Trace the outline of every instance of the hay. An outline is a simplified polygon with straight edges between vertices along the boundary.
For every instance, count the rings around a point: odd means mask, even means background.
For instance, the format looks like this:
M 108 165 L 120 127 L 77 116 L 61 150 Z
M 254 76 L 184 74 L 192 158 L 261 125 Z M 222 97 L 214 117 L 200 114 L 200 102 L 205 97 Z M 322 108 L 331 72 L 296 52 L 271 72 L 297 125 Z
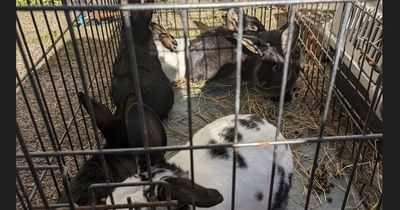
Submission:
M 192 105 L 193 107 L 192 112 L 193 116 L 201 119 L 202 123 L 194 119 L 194 133 L 204 125 L 213 121 L 223 116 L 234 113 L 234 107 L 235 85 L 233 81 L 228 79 L 223 81 L 199 82 L 191 83 Z M 298 95 L 291 103 L 285 104 L 282 119 L 282 124 L 281 131 L 284 136 L 291 139 L 305 137 L 313 137 L 318 136 L 320 131 L 321 117 L 319 106 L 321 104 L 310 94 L 306 94 L 307 87 L 303 80 L 299 79 L 296 84 L 297 90 L 295 94 Z M 332 198 L 330 194 L 332 188 L 345 189 L 339 181 L 344 179 L 349 176 L 352 165 L 351 159 L 343 157 L 338 157 L 338 152 L 343 144 L 335 143 L 323 143 L 321 147 L 316 174 L 314 181 L 312 197 L 312 207 L 315 208 L 328 202 L 332 202 Z M 279 104 L 264 97 L 262 93 L 257 89 L 253 87 L 242 86 L 241 90 L 240 105 L 240 114 L 255 114 L 266 119 L 276 126 Z M 293 153 L 295 171 L 302 183 L 301 191 L 303 196 L 306 196 L 315 150 L 313 147 L 316 144 L 303 144 L 301 145 L 291 145 Z M 182 129 L 187 129 L 187 113 L 181 115 L 177 118 L 168 120 L 168 125 L 177 121 L 183 122 L 184 125 L 166 129 L 172 129 L 172 133 L 182 132 Z M 324 131 L 324 136 L 332 136 L 339 135 L 333 122 L 329 120 Z M 186 80 L 180 80 L 174 83 L 174 87 L 186 93 Z M 359 200 L 354 196 L 354 206 L 359 206 L 361 201 L 368 201 L 365 197 Z M 187 135 L 179 134 L 179 138 L 182 144 L 186 143 Z M 365 165 L 370 163 L 362 163 L 358 165 Z M 369 203 L 368 206 L 376 205 L 376 202 L 371 205 Z
M 322 62 L 322 66 L 318 66 L 304 50 L 304 56 L 302 66 L 304 70 L 296 85 L 298 97 L 292 102 L 284 106 L 281 131 L 286 138 L 314 137 L 319 136 L 321 121 L 321 103 L 325 102 L 331 69 L 331 64 Z M 354 149 L 350 146 L 356 143 L 348 142 L 339 142 L 335 143 L 322 143 L 318 161 L 318 167 L 314 181 L 311 208 L 317 208 L 332 200 L 330 193 L 334 188 L 345 191 L 347 180 L 352 168 Z M 209 83 L 201 82 L 191 83 L 191 90 L 194 121 L 197 126 L 193 128 L 195 133 L 200 127 L 198 125 L 209 123 L 223 116 L 234 113 L 234 81 L 214 81 Z M 276 125 L 279 105 L 264 97 L 260 91 L 252 87 L 243 86 L 241 90 L 240 105 L 240 114 L 255 114 L 264 118 Z M 293 153 L 295 172 L 302 183 L 301 190 L 304 197 L 307 193 L 308 183 L 315 151 L 315 144 L 303 144 L 301 145 L 291 145 Z M 225 24 L 220 11 L 204 10 L 189 11 L 189 37 L 193 38 L 203 31 L 214 26 L 220 26 Z M 273 7 L 263 15 L 263 8 L 244 10 L 247 14 L 258 17 L 265 25 L 273 29 L 283 25 L 287 20 L 287 13 Z M 330 107 L 326 126 L 324 130 L 323 136 L 348 135 L 357 133 L 357 129 L 351 121 L 348 128 L 342 123 L 338 123 L 336 118 L 331 114 L 338 110 Z M 305 21 L 321 20 L 331 20 L 336 6 L 332 4 L 316 4 L 310 8 L 299 8 L 308 19 Z M 379 195 L 371 191 L 371 195 L 362 195 L 360 199 L 351 191 L 348 204 L 354 206 L 351 208 L 360 209 L 363 203 L 369 209 L 373 209 L 378 205 Z M 366 161 L 358 164 L 358 167 L 363 166 L 370 168 L 361 172 L 357 172 L 353 183 L 358 187 L 365 182 L 369 182 L 372 162 Z M 380 161 L 377 166 L 377 174 L 372 188 L 367 186 L 368 190 L 377 188 L 381 191 L 381 165 Z M 181 20 L 176 25 L 171 24 L 167 29 L 170 33 L 183 36 Z M 186 91 L 186 80 L 181 80 L 174 83 L 174 88 Z M 187 116 L 183 115 L 179 119 L 187 123 Z M 315 7 L 328 12 L 314 12 Z M 378 146 L 370 144 L 371 148 L 376 152 Z M 302 205 L 303 200 L 294 202 Z M 340 157 L 341 149 L 345 148 Z M 323 56 L 318 54 L 318 59 Z M 198 123 L 197 118 L 203 123 Z M 324 25 L 324 21 L 318 24 Z M 346 112 L 342 114 L 348 117 Z M 184 143 L 184 139 L 180 138 L 180 140 Z M 374 152 L 369 156 L 374 156 Z M 191 29 L 192 25 L 196 28 Z

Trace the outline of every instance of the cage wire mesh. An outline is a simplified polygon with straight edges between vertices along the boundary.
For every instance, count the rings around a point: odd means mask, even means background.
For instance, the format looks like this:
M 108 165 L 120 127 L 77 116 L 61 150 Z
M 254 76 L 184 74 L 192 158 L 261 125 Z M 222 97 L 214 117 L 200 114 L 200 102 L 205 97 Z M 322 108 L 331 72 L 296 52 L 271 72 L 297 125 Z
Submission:
M 78 92 L 83 91 L 114 112 L 116 108 L 110 96 L 114 65 L 121 46 L 129 44 L 122 41 L 124 18 L 124 11 L 153 10 L 152 21 L 162 25 L 168 34 L 173 35 L 181 47 L 176 54 L 186 62 L 190 60 L 184 47 L 186 38 L 191 40 L 203 33 L 226 24 L 225 15 L 230 7 L 240 7 L 245 15 L 258 18 L 267 30 L 274 30 L 290 22 L 290 13 L 300 28 L 299 39 L 296 45 L 301 50 L 301 71 L 295 86 L 294 99 L 285 104 L 282 97 L 277 102 L 266 98 L 261 90 L 251 86 L 237 86 L 235 82 L 240 82 L 240 68 L 233 64 L 229 73 L 216 80 L 189 82 L 185 79 L 185 66 L 174 72 L 167 68 L 163 69 L 174 87 L 174 106 L 163 123 L 168 140 L 167 157 L 173 156 L 177 150 L 195 148 L 182 146 L 192 139 L 193 134 L 212 121 L 230 114 L 256 114 L 277 126 L 288 141 L 277 141 L 290 146 L 293 154 L 294 171 L 287 209 L 383 209 L 382 186 L 383 157 L 382 153 L 383 93 L 383 27 L 382 0 L 372 1 L 292 1 L 288 0 L 266 1 L 158 1 L 150 5 L 122 5 L 120 1 L 106 0 L 62 1 L 17 1 L 16 78 L 17 125 L 16 170 L 17 209 L 46 209 L 58 207 L 81 209 L 90 209 L 90 205 L 85 207 L 75 207 L 70 203 L 57 204 L 62 192 L 68 191 L 70 181 L 90 158 L 101 150 L 105 141 L 103 135 L 97 130 L 92 111 L 87 112 L 78 99 Z M 168 204 L 173 201 L 138 204 L 132 203 L 114 208 L 134 208 Z M 166 62 L 171 58 L 159 56 L 160 62 Z M 138 152 L 140 148 L 130 148 L 125 151 Z M 157 45 L 162 46 L 158 36 L 154 36 Z M 243 46 L 231 47 L 232 52 Z M 239 29 L 238 36 L 242 36 L 243 30 Z M 93 188 L 105 187 L 101 183 Z M 239 137 L 236 130 L 233 137 Z M 164 54 L 157 48 L 159 55 Z M 147 185 L 152 183 L 135 183 Z

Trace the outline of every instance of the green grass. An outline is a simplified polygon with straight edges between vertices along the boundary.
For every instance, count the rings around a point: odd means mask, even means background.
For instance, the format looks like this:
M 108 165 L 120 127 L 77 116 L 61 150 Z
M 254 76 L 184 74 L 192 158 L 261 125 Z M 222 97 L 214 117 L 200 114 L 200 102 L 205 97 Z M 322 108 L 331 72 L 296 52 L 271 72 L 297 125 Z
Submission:
M 62 4 L 62 1 L 60 0 L 16 0 L 16 5 L 19 6 L 26 6 L 30 5 L 33 6 L 42 5 L 43 2 L 43 5 L 57 5 L 57 6 Z

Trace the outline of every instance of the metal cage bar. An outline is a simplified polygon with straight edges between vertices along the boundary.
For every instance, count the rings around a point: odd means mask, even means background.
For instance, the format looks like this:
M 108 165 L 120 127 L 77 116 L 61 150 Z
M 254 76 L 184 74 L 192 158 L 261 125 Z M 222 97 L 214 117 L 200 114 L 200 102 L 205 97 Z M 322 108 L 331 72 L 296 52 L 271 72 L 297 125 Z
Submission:
M 353 140 L 366 141 L 372 139 L 379 141 L 383 138 L 383 134 L 367 134 L 365 135 L 360 135 L 338 136 L 328 136 L 316 137 L 302 138 L 288 139 L 280 141 L 275 142 L 271 140 L 267 140 L 259 141 L 255 140 L 250 143 L 238 143 L 234 144 L 230 143 L 219 144 L 203 145 L 183 146 L 153 147 L 148 148 L 148 152 L 159 151 L 170 151 L 195 149 L 205 149 L 223 147 L 242 147 L 265 146 L 274 145 L 297 144 L 311 143 L 324 142 L 331 142 L 338 141 L 342 142 L 347 141 L 355 141 Z M 125 154 L 136 154 L 147 153 L 141 148 L 125 148 L 121 149 L 113 149 L 93 150 L 58 151 L 54 152 L 30 152 L 30 156 L 33 158 L 37 157 L 58 156 L 86 155 L 101 154 L 118 154 L 116 153 Z M 24 158 L 24 154 L 17 154 L 15 158 Z
M 239 116 L 238 118 L 240 107 L 240 100 L 241 78 L 241 65 L 242 49 L 242 45 L 239 41 L 243 39 L 243 27 L 244 23 L 243 16 L 243 12 L 242 8 L 239 8 L 238 36 L 236 52 L 236 67 L 235 76 L 236 80 L 235 91 L 235 103 L 234 112 L 235 116 L 234 121 L 234 137 L 233 141 L 234 143 L 238 142 L 238 122 Z M 232 153 L 233 153 L 232 164 L 232 194 L 231 209 L 234 210 L 235 208 L 235 200 L 236 172 L 237 152 L 236 148 L 233 148 Z
M 339 63 L 340 56 L 343 52 L 342 51 L 344 47 L 345 34 L 346 26 L 348 20 L 351 7 L 351 3 L 345 3 L 344 15 L 341 21 L 338 39 L 335 56 L 335 60 L 333 64 L 333 69 L 331 75 L 330 83 L 328 92 L 328 96 L 327 96 L 320 129 L 320 137 L 322 136 L 326 125 L 327 116 L 330 103 L 332 96 L 333 88 Z M 307 192 L 307 197 L 305 207 L 305 209 L 308 209 L 314 178 L 316 170 L 319 153 L 320 147 L 320 143 L 317 143 L 314 160 L 313 159 L 313 164 Z
M 148 132 L 146 125 L 146 120 L 144 116 L 144 112 L 142 95 L 139 77 L 138 68 L 136 57 L 135 45 L 134 44 L 133 36 L 131 36 L 133 30 L 130 16 L 130 12 L 126 11 L 124 13 L 124 18 L 126 30 L 126 34 L 129 53 L 129 59 L 131 67 L 133 80 L 134 82 L 135 92 L 137 96 L 138 104 L 139 122 L 141 130 L 143 131 L 142 136 L 144 140 L 144 149 L 147 150 L 149 147 Z M 152 181 L 152 177 L 151 175 L 152 171 L 151 164 L 150 153 L 146 152 L 146 164 L 148 175 L 149 180 Z M 154 196 L 153 192 L 149 192 L 152 199 Z M 134 143 L 129 140 L 130 145 L 134 145 Z
M 191 71 L 190 67 L 192 66 L 189 54 L 189 49 L 188 42 L 189 34 L 188 27 L 189 29 L 188 22 L 188 12 L 187 10 L 183 10 L 181 14 L 183 18 L 182 19 L 183 28 L 184 32 L 184 43 L 185 57 L 185 61 L 186 73 L 185 71 L 186 79 L 186 89 L 187 99 L 188 121 L 188 134 L 189 134 L 188 138 L 190 146 L 191 148 L 193 145 L 193 139 L 192 110 L 192 106 L 190 96 L 191 98 L 191 93 L 190 89 L 191 85 L 190 81 L 191 75 L 190 76 Z M 192 194 L 191 199 L 193 203 L 195 201 L 193 193 L 194 187 L 195 176 L 194 175 L 194 166 L 193 149 L 190 149 L 190 158 L 191 188 Z M 195 210 L 195 207 L 192 208 Z
M 280 92 L 279 108 L 277 120 L 277 125 L 275 134 L 274 141 L 278 141 L 278 137 L 280 133 L 280 129 L 282 125 L 282 121 L 283 109 L 287 80 L 289 69 L 289 62 L 290 54 L 292 47 L 292 43 L 290 40 L 292 39 L 294 31 L 294 21 L 295 13 L 297 6 L 295 5 L 291 5 L 290 9 L 289 18 L 289 35 L 287 38 L 287 42 L 285 58 L 284 63 L 282 80 L 282 84 Z M 268 209 L 272 209 L 272 200 L 274 180 L 275 176 L 276 164 L 276 146 L 274 146 L 273 149 L 272 168 L 270 184 L 269 198 L 268 203 Z
M 240 2 L 226 2 L 204 3 L 197 3 L 181 4 L 183 3 L 165 4 L 161 5 L 159 4 L 149 3 L 144 5 L 142 4 L 132 4 L 121 6 L 112 6 L 110 5 L 106 6 L 102 5 L 96 6 L 80 5 L 64 6 L 17 6 L 16 10 L 24 11 L 47 10 L 59 10 L 63 11 L 74 10 L 127 10 L 131 11 L 152 10 L 170 10 L 179 9 L 183 10 L 192 9 L 203 9 L 218 8 L 223 9 L 235 7 L 250 7 L 254 6 L 275 5 L 293 4 L 320 3 L 326 3 L 337 2 L 339 3 L 352 2 L 355 0 L 320 0 L 316 1 L 312 0 L 274 0 L 270 1 L 262 1 Z

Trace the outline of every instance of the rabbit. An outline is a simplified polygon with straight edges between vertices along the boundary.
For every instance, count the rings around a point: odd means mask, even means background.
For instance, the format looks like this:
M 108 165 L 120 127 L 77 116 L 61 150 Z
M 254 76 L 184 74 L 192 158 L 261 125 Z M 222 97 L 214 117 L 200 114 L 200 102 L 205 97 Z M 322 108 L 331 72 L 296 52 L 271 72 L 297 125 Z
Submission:
M 277 102 L 280 96 L 284 62 L 284 56 L 286 52 L 287 39 L 289 31 L 288 24 L 285 25 L 276 30 L 257 32 L 259 33 L 250 33 L 243 36 L 242 45 L 243 43 L 243 53 L 248 55 L 246 60 L 243 62 L 242 75 L 242 79 L 248 84 L 253 85 L 260 89 L 266 97 L 268 97 Z M 285 97 L 285 102 L 289 102 L 292 100 L 294 87 L 301 70 L 301 59 L 300 49 L 297 42 L 300 32 L 300 27 L 296 22 L 294 25 L 294 33 L 291 40 L 292 44 L 290 55 L 286 90 Z M 233 34 L 235 39 L 227 37 L 235 46 L 237 42 L 237 35 Z
M 235 8 L 231 8 L 226 15 L 226 26 L 222 27 L 218 27 L 212 30 L 203 33 L 194 39 L 190 41 L 189 52 L 190 50 L 191 68 L 191 77 L 194 81 L 209 80 L 213 78 L 223 66 L 234 63 L 236 59 L 236 54 L 234 51 L 234 45 L 227 40 L 226 40 L 225 36 L 230 35 L 236 31 L 238 26 L 239 10 Z M 265 31 L 265 28 L 259 20 L 255 17 L 251 17 L 243 13 L 243 29 L 245 34 L 248 32 L 258 32 Z M 241 59 L 245 59 L 246 55 L 243 55 Z
M 79 100 L 86 110 L 88 110 L 87 97 L 92 104 L 93 109 L 97 126 L 100 130 L 105 138 L 106 142 L 103 148 L 108 149 L 138 147 L 143 147 L 142 130 L 139 124 L 138 103 L 132 103 L 133 96 L 131 93 L 125 102 L 123 110 L 113 115 L 104 105 L 97 102 L 80 91 L 78 95 Z M 97 183 L 102 183 L 106 182 L 106 175 L 107 171 L 104 171 L 101 162 L 101 155 L 93 155 L 80 169 L 75 177 L 71 181 L 70 186 L 73 202 L 78 205 L 91 205 L 91 200 L 90 193 L 87 188 L 92 184 Z M 111 176 L 110 178 L 112 182 L 121 182 L 137 173 L 145 168 L 145 155 L 119 154 L 106 154 L 104 158 Z M 149 146 L 165 146 L 167 143 L 166 133 L 160 120 L 156 114 L 147 106 L 143 104 L 145 121 L 145 125 L 148 131 Z M 96 204 L 101 204 L 104 199 L 112 193 L 110 189 L 103 188 L 95 189 Z M 159 158 L 164 155 L 164 152 L 153 152 L 150 154 L 152 166 L 159 163 L 164 160 Z M 68 203 L 67 198 L 64 192 L 57 203 Z
M 143 103 L 150 107 L 158 116 L 161 120 L 167 118 L 168 114 L 174 103 L 174 93 L 170 81 L 163 71 L 158 55 L 157 48 L 152 37 L 152 33 L 149 28 L 153 11 L 142 11 L 138 12 L 135 12 L 131 15 L 132 29 L 138 71 L 142 95 Z M 131 93 L 135 93 L 135 89 L 133 81 L 132 68 L 130 64 L 130 56 L 128 50 L 125 26 L 122 31 L 122 40 L 119 51 L 113 66 L 113 72 L 111 92 L 113 101 L 117 108 L 117 111 L 121 109 L 127 96 Z M 136 98 L 133 102 L 137 102 Z
M 188 150 L 182 150 L 165 162 L 152 168 L 152 179 L 156 181 L 165 181 L 171 185 L 171 198 L 178 201 L 178 205 L 175 209 L 188 209 L 193 204 L 201 209 L 222 210 L 231 209 L 232 166 L 233 157 L 232 148 L 214 147 L 215 148 L 193 150 L 194 172 L 195 187 L 194 192 L 194 203 L 191 202 L 190 173 L 190 158 Z M 268 206 L 273 152 L 273 146 L 263 147 L 237 147 L 235 209 L 265 210 Z M 293 162 L 291 150 L 288 145 L 276 145 L 276 166 L 272 200 L 272 209 L 276 210 L 285 209 L 288 201 L 288 194 L 291 187 L 291 181 L 293 174 Z M 193 145 L 203 145 L 227 143 L 232 143 L 234 139 L 234 115 L 228 115 L 212 122 L 199 130 L 193 137 Z M 238 124 L 238 143 L 275 139 L 276 127 L 265 120 L 255 115 L 239 115 Z M 158 185 L 154 187 L 142 186 L 116 187 L 112 193 L 117 204 L 125 204 L 128 196 L 135 202 L 147 202 L 149 192 L 155 193 L 157 200 L 165 200 L 165 190 L 163 186 Z M 128 183 L 148 180 L 147 173 L 141 173 L 128 178 L 122 183 Z M 278 139 L 283 140 L 283 135 L 279 134 Z M 110 197 L 105 201 L 110 204 Z M 156 209 L 166 209 L 166 207 L 160 207 Z
M 94 101 L 93 99 L 89 98 L 92 104 L 96 119 L 97 125 L 103 134 L 106 140 L 106 145 L 102 148 L 106 149 L 119 148 L 125 148 L 129 147 L 128 135 L 133 141 L 132 147 L 143 147 L 143 140 L 140 136 L 142 135 L 140 127 L 138 127 L 138 105 L 131 103 L 133 95 L 131 93 L 125 103 L 124 111 L 127 115 L 124 115 L 119 112 L 113 115 L 104 105 Z M 100 156 L 95 155 L 89 161 L 85 163 L 71 182 L 70 187 L 72 193 L 74 205 L 78 206 L 91 204 L 91 198 L 87 188 L 92 184 L 105 182 L 105 172 L 101 166 Z M 105 160 L 111 173 L 111 178 L 112 182 L 120 182 L 128 178 L 137 174 L 141 171 L 145 170 L 145 157 L 142 155 L 116 154 L 105 155 Z M 147 106 L 143 105 L 145 113 L 147 131 L 151 131 L 149 137 L 149 146 L 166 146 L 166 136 L 165 131 L 160 120 L 154 112 Z M 112 192 L 104 188 L 98 188 L 95 192 L 96 204 L 103 204 L 104 198 Z M 152 166 L 163 163 L 164 152 L 151 152 L 151 159 Z M 214 190 L 209 190 L 199 186 L 199 190 L 205 190 L 212 199 L 221 196 Z M 86 95 L 80 92 L 78 96 L 81 104 L 88 110 L 88 106 L 86 102 Z M 66 203 L 67 201 L 65 193 L 59 198 L 59 203 Z
M 226 24 L 224 27 L 218 27 L 200 34 L 199 36 L 192 40 L 187 40 L 187 44 L 189 47 L 189 58 L 191 61 L 191 79 L 197 80 L 210 80 L 219 72 L 220 68 L 227 64 L 234 63 L 236 58 L 233 50 L 234 46 L 223 37 L 229 35 L 236 31 L 238 23 L 239 10 L 232 7 L 225 16 Z M 185 54 L 185 42 L 184 38 L 172 38 L 171 41 L 174 40 L 175 42 L 171 52 L 171 47 L 166 47 L 165 44 L 170 39 L 155 40 L 159 57 L 162 66 L 169 79 L 173 81 L 186 77 Z M 244 28 L 245 33 L 249 31 L 265 31 L 265 27 L 261 23 L 256 17 L 251 17 L 244 14 Z M 163 34 L 161 29 L 159 30 L 158 24 L 153 23 L 152 27 L 155 39 L 160 39 L 159 35 Z

